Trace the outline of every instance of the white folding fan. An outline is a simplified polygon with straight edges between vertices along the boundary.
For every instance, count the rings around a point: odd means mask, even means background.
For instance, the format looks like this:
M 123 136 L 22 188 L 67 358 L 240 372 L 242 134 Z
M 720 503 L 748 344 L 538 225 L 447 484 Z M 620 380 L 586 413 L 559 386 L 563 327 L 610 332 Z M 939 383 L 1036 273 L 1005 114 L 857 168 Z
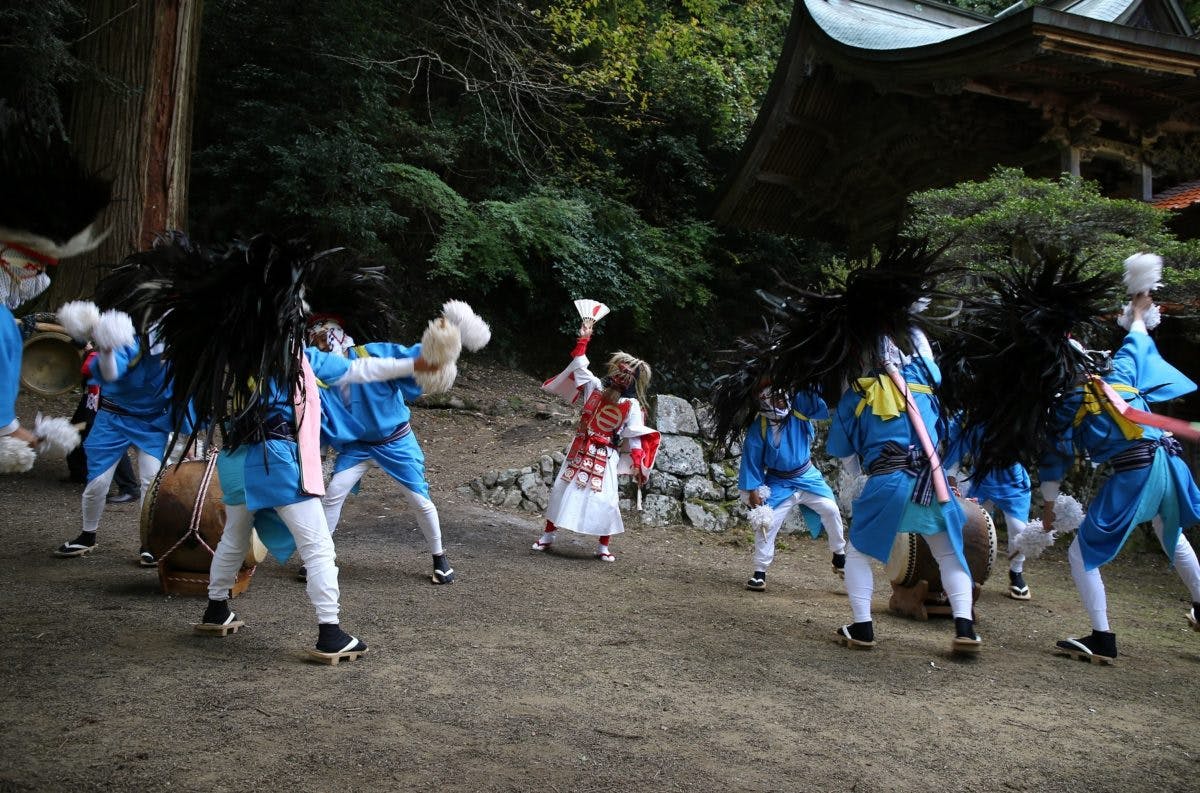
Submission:
M 611 310 L 605 305 L 595 300 L 583 299 L 574 300 L 574 305 L 582 318 L 591 319 L 597 322 L 608 314 Z

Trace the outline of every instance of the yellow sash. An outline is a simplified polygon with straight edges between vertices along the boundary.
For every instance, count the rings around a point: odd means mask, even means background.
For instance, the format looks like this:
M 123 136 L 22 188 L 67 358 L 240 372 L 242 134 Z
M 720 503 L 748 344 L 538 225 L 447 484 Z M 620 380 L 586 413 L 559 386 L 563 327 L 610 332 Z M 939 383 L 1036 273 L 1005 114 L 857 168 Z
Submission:
M 1130 440 L 1142 438 L 1144 431 L 1142 426 L 1124 417 L 1104 395 L 1098 383 L 1094 380 L 1090 380 L 1082 386 L 1083 400 L 1073 420 L 1073 426 L 1078 427 L 1088 415 L 1098 415 L 1102 412 L 1107 413 L 1121 430 L 1125 439 Z M 1119 393 L 1137 396 L 1139 392 L 1135 387 L 1123 384 L 1109 384 L 1111 388 Z
M 866 406 L 870 405 L 873 414 L 887 420 L 898 417 L 901 413 L 906 411 L 906 398 L 885 372 L 875 377 L 866 377 L 857 379 L 857 388 L 864 395 L 855 411 L 855 417 L 860 416 Z M 924 384 L 906 383 L 907 388 L 914 393 L 933 394 L 933 388 Z

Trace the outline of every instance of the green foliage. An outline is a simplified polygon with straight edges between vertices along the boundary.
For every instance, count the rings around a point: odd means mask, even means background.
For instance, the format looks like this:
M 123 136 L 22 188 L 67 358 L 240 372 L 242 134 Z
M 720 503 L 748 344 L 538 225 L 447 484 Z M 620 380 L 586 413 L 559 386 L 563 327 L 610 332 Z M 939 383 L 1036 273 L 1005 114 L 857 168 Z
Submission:
M 65 128 L 58 88 L 77 79 L 84 69 L 70 52 L 69 35 L 82 17 L 71 0 L 39 0 L 35 2 L 6 3 L 0 9 L 0 104 L 22 109 L 43 129 L 63 133 Z
M 1100 268 L 1119 272 L 1125 258 L 1138 251 L 1156 251 L 1165 257 L 1164 281 L 1170 289 L 1166 294 L 1193 294 L 1200 275 L 1197 243 L 1179 243 L 1166 226 L 1168 214 L 1141 201 L 1102 197 L 1098 184 L 1066 175 L 1057 180 L 1027 178 L 1019 169 L 997 168 L 987 181 L 962 183 L 951 188 L 927 191 L 909 196 L 910 215 L 903 230 L 906 236 L 939 242 L 954 240 L 947 254 L 957 260 L 987 268 L 1015 259 L 1026 260 L 1037 253 L 1054 250 L 1073 253 Z

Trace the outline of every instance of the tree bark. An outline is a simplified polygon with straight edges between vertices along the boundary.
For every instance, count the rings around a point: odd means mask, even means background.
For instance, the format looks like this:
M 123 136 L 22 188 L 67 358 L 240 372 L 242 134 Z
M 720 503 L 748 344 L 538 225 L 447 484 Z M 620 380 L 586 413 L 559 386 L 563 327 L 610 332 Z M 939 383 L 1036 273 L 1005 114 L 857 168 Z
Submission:
M 166 229 L 185 229 L 191 141 L 191 122 L 203 0 L 88 0 L 83 4 L 87 19 L 78 46 L 78 58 L 97 72 L 75 86 L 67 125 L 76 152 L 84 166 L 113 180 L 113 202 L 101 218 L 110 235 L 96 251 L 60 264 L 50 291 L 50 305 L 56 306 L 68 300 L 90 296 L 100 275 L 131 253 L 149 247 L 155 235 Z

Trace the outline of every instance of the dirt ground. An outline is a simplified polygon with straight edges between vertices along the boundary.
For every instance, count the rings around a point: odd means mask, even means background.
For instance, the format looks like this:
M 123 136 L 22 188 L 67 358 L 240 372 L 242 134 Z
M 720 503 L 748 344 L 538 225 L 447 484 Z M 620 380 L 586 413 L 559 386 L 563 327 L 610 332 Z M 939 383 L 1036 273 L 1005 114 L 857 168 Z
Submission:
M 1026 567 L 1035 599 L 1021 604 L 1004 597 L 1003 570 L 989 581 L 978 605 L 982 657 L 957 661 L 948 652 L 953 627 L 946 621 L 915 622 L 887 614 L 888 585 L 878 570 L 875 603 L 878 646 L 871 652 L 849 651 L 832 642 L 833 630 L 850 617 L 844 590 L 829 568 L 825 540 L 789 539 L 772 567 L 768 592 L 748 593 L 749 533 L 708 534 L 687 527 L 635 528 L 614 540 L 615 565 L 592 560 L 590 539 L 564 537 L 555 555 L 537 555 L 528 548 L 541 529 L 538 517 L 481 506 L 454 493 L 456 487 L 488 469 L 523 465 L 567 441 L 566 410 L 542 401 L 533 379 L 484 367 L 466 367 L 457 390 L 462 409 L 416 409 L 412 422 L 424 446 L 449 553 L 460 578 L 452 587 L 431 586 L 426 546 L 395 485 L 374 471 L 348 504 L 337 536 L 344 626 L 371 644 L 366 658 L 332 668 L 308 663 L 302 654 L 315 640 L 314 616 L 291 564 L 263 563 L 235 608 L 248 624 L 226 640 L 192 634 L 204 600 L 160 595 L 156 572 L 136 567 L 137 511 L 133 504 L 107 507 L 96 553 L 78 560 L 55 559 L 50 551 L 79 530 L 81 486 L 62 484 L 62 461 L 40 461 L 31 473 L 0 478 L 5 510 L 0 558 L 4 639 L 0 654 L 0 790 L 333 791 L 337 790 L 568 791 L 1195 791 L 1200 785 L 1200 635 L 1187 628 L 1188 594 L 1160 554 L 1127 552 L 1104 571 L 1121 654 L 1118 667 L 1092 666 L 1053 655 L 1053 641 L 1087 627 L 1060 547 Z M 69 416 L 75 397 L 21 402 L 26 422 L 37 408 Z

